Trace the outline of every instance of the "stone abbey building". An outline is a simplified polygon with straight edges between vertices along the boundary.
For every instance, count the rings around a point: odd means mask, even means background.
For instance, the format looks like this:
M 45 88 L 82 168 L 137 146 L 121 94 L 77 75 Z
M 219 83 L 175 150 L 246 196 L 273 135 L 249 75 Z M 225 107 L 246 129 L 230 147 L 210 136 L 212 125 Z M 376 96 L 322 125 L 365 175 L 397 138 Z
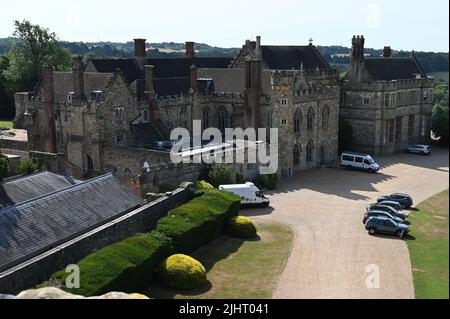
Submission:
M 414 56 L 403 58 L 393 58 L 391 47 L 385 47 L 382 58 L 365 58 L 364 53 L 365 40 L 363 36 L 358 36 L 352 38 L 351 66 L 342 83 L 340 109 L 341 116 L 353 127 L 353 140 L 352 149 L 368 152 L 377 155 L 388 155 L 405 149 L 408 145 L 418 143 L 429 143 L 431 138 L 431 116 L 433 104 L 433 79 L 427 77 Z
M 411 136 L 429 136 L 428 116 L 431 112 L 431 80 L 426 78 L 414 58 L 401 60 L 386 57 L 379 59 L 364 59 L 360 38 L 354 40 L 351 70 L 341 84 L 337 70 L 330 67 L 312 43 L 304 46 L 270 46 L 261 44 L 261 38 L 257 36 L 256 41 L 247 40 L 235 58 L 197 57 L 193 42 L 187 42 L 185 56 L 177 58 L 147 58 L 144 39 L 135 39 L 135 57 L 128 59 L 93 59 L 84 67 L 79 57 L 74 57 L 72 72 L 54 72 L 50 66 L 44 69 L 42 79 L 35 92 L 17 93 L 15 127 L 27 129 L 29 149 L 35 151 L 63 154 L 65 171 L 69 175 L 82 176 L 113 172 L 121 178 L 130 179 L 142 173 L 144 167 L 150 168 L 155 186 L 165 180 L 192 179 L 199 175 L 199 166 L 191 164 L 171 165 L 169 151 L 163 147 L 174 127 L 184 127 L 191 131 L 193 120 L 202 120 L 202 128 L 215 127 L 224 132 L 226 128 L 279 128 L 279 172 L 284 176 L 290 176 L 301 170 L 336 164 L 338 157 L 338 135 L 339 113 L 355 125 L 355 147 L 377 153 L 390 152 L 399 147 L 395 133 L 392 144 L 390 134 L 385 133 L 385 128 L 402 115 L 401 131 L 406 130 L 404 137 L 410 136 L 406 126 L 410 121 L 409 115 L 414 113 L 414 131 Z M 384 107 L 385 96 L 389 93 L 389 101 L 409 101 L 409 89 L 414 90 L 416 104 L 400 108 L 391 109 L 395 104 Z M 234 169 L 245 174 L 255 170 L 252 164 L 235 164 Z M 383 144 L 395 145 L 383 152 Z M 404 90 L 404 100 L 400 99 L 400 90 Z M 273 143 L 267 135 L 264 142 Z M 391 71 L 397 68 L 402 70 L 397 73 Z M 400 125 L 394 122 L 394 130 Z

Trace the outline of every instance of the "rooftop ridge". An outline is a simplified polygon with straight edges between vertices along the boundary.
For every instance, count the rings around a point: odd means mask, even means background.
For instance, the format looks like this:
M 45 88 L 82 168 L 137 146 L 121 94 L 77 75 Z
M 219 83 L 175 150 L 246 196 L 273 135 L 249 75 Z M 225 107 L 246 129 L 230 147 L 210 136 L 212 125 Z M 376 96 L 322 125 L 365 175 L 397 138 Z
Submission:
M 44 198 L 53 196 L 60 193 L 65 192 L 71 189 L 82 186 L 83 185 L 103 179 L 110 176 L 115 176 L 111 173 L 107 173 L 107 174 L 102 175 L 77 184 L 72 185 L 67 187 L 50 193 L 39 196 L 17 204 L 0 209 L 0 213 L 5 212 L 14 208 L 20 207 L 30 203 L 35 202 Z

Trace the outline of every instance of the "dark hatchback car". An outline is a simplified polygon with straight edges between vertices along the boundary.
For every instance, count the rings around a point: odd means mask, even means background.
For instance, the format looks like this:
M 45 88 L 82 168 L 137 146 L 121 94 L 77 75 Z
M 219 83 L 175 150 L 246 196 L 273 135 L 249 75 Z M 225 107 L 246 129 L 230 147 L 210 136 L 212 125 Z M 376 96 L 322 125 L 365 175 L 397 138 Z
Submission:
M 368 230 L 369 234 L 374 235 L 377 233 L 381 233 L 394 234 L 401 238 L 406 235 L 409 231 L 408 226 L 404 224 L 395 222 L 394 220 L 384 217 L 370 217 L 365 226 L 366 230 Z
M 398 223 L 404 223 L 404 220 L 391 214 L 387 212 L 381 211 L 377 210 L 379 211 L 372 210 L 374 211 L 369 211 L 364 214 L 363 219 L 363 224 L 367 224 L 366 223 L 370 218 L 375 217 L 383 217 L 391 219 Z
M 386 212 L 395 217 L 397 217 L 401 219 L 403 221 L 405 221 L 407 216 L 404 212 L 396 210 L 395 208 L 386 205 L 376 204 L 370 204 L 366 209 L 366 211 L 382 211 Z
M 379 203 L 383 201 L 393 201 L 397 202 L 402 205 L 402 207 L 406 208 L 410 208 L 413 204 L 413 201 L 410 195 L 406 194 L 399 193 L 395 193 L 390 195 L 386 195 L 378 197 L 377 202 Z

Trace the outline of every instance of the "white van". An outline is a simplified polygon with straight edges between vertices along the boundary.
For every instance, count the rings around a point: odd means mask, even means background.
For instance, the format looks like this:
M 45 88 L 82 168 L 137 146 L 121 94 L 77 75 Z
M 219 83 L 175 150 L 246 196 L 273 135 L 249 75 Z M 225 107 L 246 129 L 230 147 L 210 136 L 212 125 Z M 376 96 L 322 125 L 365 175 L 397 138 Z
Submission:
M 368 172 L 373 173 L 377 172 L 380 168 L 380 165 L 375 162 L 371 155 L 363 153 L 351 152 L 343 152 L 341 156 L 341 166 L 345 168 L 351 168 L 368 171 Z
M 262 193 L 262 191 L 251 182 L 246 182 L 248 183 L 242 184 L 219 185 L 219 189 L 224 191 L 233 193 L 241 198 L 241 205 L 256 205 L 266 207 L 269 205 L 270 201 L 268 197 Z

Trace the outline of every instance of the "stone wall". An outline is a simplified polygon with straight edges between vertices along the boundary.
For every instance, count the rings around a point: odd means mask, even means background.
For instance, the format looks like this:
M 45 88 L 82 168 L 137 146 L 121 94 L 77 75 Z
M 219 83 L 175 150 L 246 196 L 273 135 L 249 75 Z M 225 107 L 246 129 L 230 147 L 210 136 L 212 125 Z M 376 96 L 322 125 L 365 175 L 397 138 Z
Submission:
M 165 196 L 159 199 L 101 226 L 70 241 L 56 247 L 40 255 L 6 271 L 0 274 L 0 293 L 7 294 L 15 294 L 25 289 L 32 288 L 48 279 L 55 272 L 65 268 L 68 264 L 74 264 L 93 252 L 102 248 L 140 233 L 148 232 L 154 229 L 158 220 L 163 217 L 172 209 L 189 201 L 193 196 L 193 189 L 189 186 L 186 188 L 181 188 L 174 192 L 169 196 Z

